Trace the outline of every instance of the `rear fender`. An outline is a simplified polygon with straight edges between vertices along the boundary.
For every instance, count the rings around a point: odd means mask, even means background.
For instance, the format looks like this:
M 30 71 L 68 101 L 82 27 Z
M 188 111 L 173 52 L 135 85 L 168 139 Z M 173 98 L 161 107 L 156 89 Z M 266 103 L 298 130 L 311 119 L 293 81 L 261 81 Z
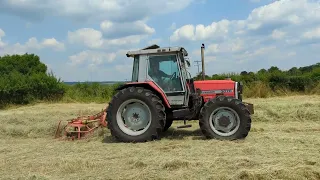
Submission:
M 117 88 L 116 90 L 121 90 L 128 87 L 142 87 L 148 89 L 152 91 L 161 98 L 161 99 L 166 107 L 167 108 L 171 108 L 171 107 L 168 100 L 166 95 L 164 93 L 155 83 L 151 81 L 146 81 L 148 82 L 137 82 L 127 83 Z
M 247 108 L 249 110 L 250 114 L 254 114 L 254 105 L 250 103 L 244 102 L 242 102 Z

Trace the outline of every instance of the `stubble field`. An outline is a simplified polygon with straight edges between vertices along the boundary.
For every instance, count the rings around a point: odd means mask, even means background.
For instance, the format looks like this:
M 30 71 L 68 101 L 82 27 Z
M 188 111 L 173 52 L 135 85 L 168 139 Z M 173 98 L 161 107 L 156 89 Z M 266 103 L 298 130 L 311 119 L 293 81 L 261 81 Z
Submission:
M 197 121 L 191 122 L 194 127 L 186 129 L 176 129 L 176 126 L 184 122 L 175 122 L 168 132 L 164 133 L 161 141 L 134 144 L 118 143 L 111 138 L 108 129 L 101 129 L 88 139 L 79 141 L 64 141 L 53 139 L 54 132 L 59 119 L 68 119 L 79 115 L 80 111 L 84 114 L 93 114 L 104 108 L 107 104 L 40 104 L 9 109 L 0 111 L 0 179 L 7 179 L 154 179 L 300 179 L 320 179 L 320 96 L 293 96 L 263 99 L 245 99 L 247 101 L 255 104 L 255 114 L 252 119 L 252 130 L 247 138 L 241 141 L 221 141 L 204 139 L 199 128 Z

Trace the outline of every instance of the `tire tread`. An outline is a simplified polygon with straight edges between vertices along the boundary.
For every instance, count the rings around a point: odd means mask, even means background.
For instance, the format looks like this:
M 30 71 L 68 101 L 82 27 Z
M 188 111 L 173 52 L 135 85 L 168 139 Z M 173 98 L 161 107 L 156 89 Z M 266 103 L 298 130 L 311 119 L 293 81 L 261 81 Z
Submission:
M 232 97 L 222 96 L 218 96 L 215 98 L 211 99 L 207 102 L 205 103 L 200 112 L 199 119 L 199 125 L 201 130 L 203 134 L 207 139 L 211 139 L 230 140 L 243 139 L 247 137 L 251 128 L 251 118 L 249 110 L 246 107 L 241 101 Z M 237 135 L 230 137 L 222 137 L 214 133 L 211 129 L 208 122 L 208 118 L 209 118 L 211 113 L 214 106 L 218 106 L 222 104 L 227 104 L 231 106 L 236 107 L 237 110 L 235 110 L 239 113 L 240 121 L 243 121 L 244 121 L 244 125 L 240 122 L 240 126 L 238 132 L 240 133 L 234 133 Z
M 137 87 L 131 86 L 133 87 L 128 87 L 121 90 L 116 93 L 111 100 L 107 109 L 107 116 L 106 120 L 108 123 L 108 128 L 109 128 L 112 135 L 117 141 L 126 142 L 144 142 L 161 139 L 161 137 L 160 136 L 164 127 L 166 115 L 165 112 L 165 108 L 160 98 L 154 94 L 151 90 L 143 88 L 144 87 Z M 115 119 L 116 113 L 116 111 L 114 107 L 117 101 L 119 101 L 123 95 L 134 96 L 138 94 L 140 96 L 144 96 L 149 100 L 156 111 L 157 116 L 156 114 L 157 119 L 153 119 L 156 123 L 155 127 L 152 130 L 145 138 L 138 138 L 135 140 L 131 140 L 135 138 L 134 137 L 130 138 L 126 138 L 128 136 L 119 134 L 119 133 L 116 129 L 116 125 L 112 124 L 117 122 L 112 119 Z

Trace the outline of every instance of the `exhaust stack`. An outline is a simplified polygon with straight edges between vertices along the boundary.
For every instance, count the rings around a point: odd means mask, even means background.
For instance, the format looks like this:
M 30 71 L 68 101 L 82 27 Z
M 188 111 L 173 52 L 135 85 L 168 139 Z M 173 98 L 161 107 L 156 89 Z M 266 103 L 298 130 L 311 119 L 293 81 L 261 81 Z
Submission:
M 201 49 L 201 54 L 202 68 L 202 79 L 205 80 L 205 74 L 204 59 L 204 52 L 205 46 L 206 45 L 202 44 Z

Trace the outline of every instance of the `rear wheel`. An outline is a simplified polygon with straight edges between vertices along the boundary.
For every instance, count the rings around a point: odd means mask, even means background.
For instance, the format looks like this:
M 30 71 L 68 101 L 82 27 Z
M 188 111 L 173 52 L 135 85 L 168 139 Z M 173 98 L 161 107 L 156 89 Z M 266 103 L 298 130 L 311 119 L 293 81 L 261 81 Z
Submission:
M 248 134 L 251 128 L 251 119 L 250 114 L 245 105 L 239 100 L 231 97 L 220 96 L 207 102 L 203 107 L 200 113 L 200 118 L 199 123 L 202 133 L 209 139 L 213 138 L 221 140 L 232 140 L 241 139 L 245 138 Z
M 166 116 L 165 115 L 165 109 L 159 97 L 158 97 L 149 90 L 141 87 L 130 87 L 121 90 L 115 95 L 109 105 L 107 112 L 107 116 L 108 126 L 110 130 L 112 135 L 118 140 L 124 142 L 141 142 L 150 141 L 156 139 L 160 139 L 160 135 L 163 129 Z

